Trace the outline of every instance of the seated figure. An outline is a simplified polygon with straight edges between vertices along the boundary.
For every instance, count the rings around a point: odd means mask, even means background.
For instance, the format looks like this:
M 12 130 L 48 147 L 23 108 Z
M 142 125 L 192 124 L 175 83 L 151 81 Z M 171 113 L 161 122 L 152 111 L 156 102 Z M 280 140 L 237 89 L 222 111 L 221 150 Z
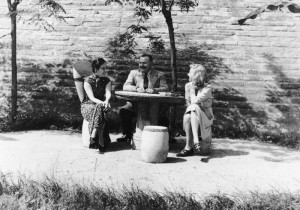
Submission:
M 111 82 L 109 78 L 104 76 L 106 64 L 105 60 L 101 58 L 93 60 L 92 64 L 88 62 L 79 62 L 74 64 L 73 73 L 74 78 L 76 87 L 81 103 L 81 112 L 84 118 L 83 129 L 83 142 L 85 142 L 85 138 L 84 131 L 87 130 L 90 138 L 89 141 L 89 148 L 99 148 L 100 152 L 104 152 L 107 145 L 110 141 L 109 134 L 107 127 L 105 127 L 105 123 L 108 117 L 109 109 L 110 107 L 109 102 L 111 95 Z
M 130 71 L 127 79 L 123 86 L 123 91 L 128 91 L 153 94 L 160 92 L 167 92 L 169 89 L 163 72 L 156 70 L 152 68 L 153 64 L 153 59 L 151 55 L 147 54 L 143 54 L 140 58 L 139 63 L 139 69 Z M 121 120 L 123 133 L 125 135 L 122 137 L 117 139 L 118 142 L 131 142 L 133 135 L 133 129 L 132 122 L 134 117 L 136 117 L 136 105 L 134 102 L 128 101 L 126 105 L 122 107 L 119 112 Z M 163 113 L 168 109 L 160 105 L 160 112 L 158 120 L 158 125 L 169 127 L 169 121 L 167 117 L 165 117 Z
M 185 85 L 186 110 L 183 119 L 183 126 L 186 133 L 186 143 L 185 147 L 181 152 L 177 154 L 178 157 L 182 157 L 194 155 L 194 147 L 198 153 L 205 155 L 209 153 L 211 141 L 211 126 L 213 122 L 214 118 L 212 110 L 212 86 L 207 83 L 207 73 L 203 65 L 197 64 L 192 64 L 190 67 L 190 71 L 188 74 L 190 82 Z M 199 139 L 199 129 L 201 133 L 201 137 Z

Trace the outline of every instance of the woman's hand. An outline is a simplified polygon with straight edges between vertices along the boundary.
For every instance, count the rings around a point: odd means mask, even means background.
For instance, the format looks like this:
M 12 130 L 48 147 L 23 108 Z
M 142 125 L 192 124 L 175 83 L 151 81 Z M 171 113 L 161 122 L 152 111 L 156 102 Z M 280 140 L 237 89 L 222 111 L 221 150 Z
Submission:
M 104 106 L 104 101 L 98 100 L 97 99 L 97 104 L 101 105 L 99 106 Z
M 110 104 L 108 100 L 107 100 L 103 102 L 104 110 L 108 110 L 109 107 L 110 109 Z

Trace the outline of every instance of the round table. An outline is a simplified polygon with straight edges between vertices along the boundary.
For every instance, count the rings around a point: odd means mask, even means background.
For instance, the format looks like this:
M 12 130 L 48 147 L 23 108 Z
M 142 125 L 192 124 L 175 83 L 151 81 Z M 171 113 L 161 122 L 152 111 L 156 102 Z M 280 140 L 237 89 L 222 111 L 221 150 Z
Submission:
M 144 126 L 149 125 L 157 125 L 158 120 L 159 104 L 164 103 L 172 105 L 180 104 L 182 106 L 185 102 L 185 98 L 181 96 L 175 96 L 170 93 L 165 93 L 155 94 L 143 93 L 124 91 L 115 91 L 116 98 L 125 100 L 129 101 L 133 101 L 137 103 L 137 118 L 136 131 L 133 136 L 132 147 L 136 149 L 140 149 L 141 136 Z

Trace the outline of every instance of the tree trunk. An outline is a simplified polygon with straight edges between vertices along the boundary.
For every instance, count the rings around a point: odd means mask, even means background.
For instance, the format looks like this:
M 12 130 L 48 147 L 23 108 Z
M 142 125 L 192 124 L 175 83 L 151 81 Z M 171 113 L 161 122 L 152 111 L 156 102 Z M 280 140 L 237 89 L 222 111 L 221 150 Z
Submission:
M 174 30 L 172 16 L 171 17 L 171 13 L 170 9 L 169 11 L 163 8 L 165 7 L 163 6 L 162 12 L 165 18 L 168 28 L 170 42 L 171 54 L 171 60 L 172 80 L 172 86 L 171 90 L 172 92 L 176 92 L 177 90 L 177 64 L 175 40 Z M 170 111 L 170 127 L 174 129 L 175 128 L 176 114 L 176 106 L 171 106 Z
M 173 23 L 172 17 L 170 11 L 165 10 L 163 13 L 164 17 L 165 17 L 168 28 L 170 42 L 171 54 L 171 61 L 172 79 L 172 89 L 171 87 L 172 92 L 178 91 L 177 90 L 177 61 L 176 52 L 175 39 Z
M 16 17 L 16 8 L 13 8 L 13 11 L 9 11 L 13 13 L 11 13 L 11 36 L 12 40 L 11 45 L 11 56 L 12 78 L 11 77 L 12 82 L 11 93 L 11 116 L 12 122 L 15 122 L 17 113 L 17 61 L 16 63 L 17 57 L 17 51 L 16 53 L 17 47 L 17 36 L 16 32 L 17 28 Z

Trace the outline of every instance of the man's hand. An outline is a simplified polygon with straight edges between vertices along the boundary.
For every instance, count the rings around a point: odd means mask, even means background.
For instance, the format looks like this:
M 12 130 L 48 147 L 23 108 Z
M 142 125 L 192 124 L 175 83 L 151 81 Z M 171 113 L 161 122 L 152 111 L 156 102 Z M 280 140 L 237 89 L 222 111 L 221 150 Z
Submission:
M 142 93 L 146 92 L 144 88 L 137 88 L 137 92 Z
M 154 89 L 148 89 L 150 88 L 146 89 L 146 92 L 150 94 L 156 94 L 158 92 Z

